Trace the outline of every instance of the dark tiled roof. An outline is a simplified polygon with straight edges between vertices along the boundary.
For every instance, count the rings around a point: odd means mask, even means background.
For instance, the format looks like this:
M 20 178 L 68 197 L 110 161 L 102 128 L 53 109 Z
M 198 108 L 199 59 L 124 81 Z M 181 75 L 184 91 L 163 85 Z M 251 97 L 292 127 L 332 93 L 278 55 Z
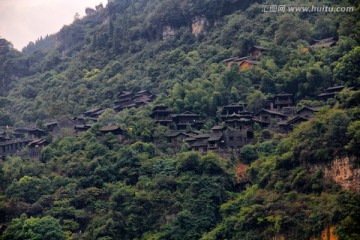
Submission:
M 218 141 L 224 136 L 221 134 L 217 135 L 211 135 L 209 139 L 207 140 L 208 142 L 213 141 Z
M 287 124 L 292 125 L 292 124 L 296 124 L 302 122 L 310 120 L 304 117 L 298 116 L 296 116 L 296 117 L 288 121 L 287 120 Z
M 51 122 L 43 124 L 46 126 L 50 126 L 57 125 L 57 122 Z
M 175 114 L 173 115 L 174 117 L 183 116 L 199 117 L 200 117 L 200 115 L 192 113 L 193 112 L 187 111 L 185 112 L 184 112 L 180 114 Z
M 210 134 L 200 134 L 193 137 L 197 139 L 203 139 L 211 137 L 210 136 Z
M 206 146 L 207 148 L 208 143 L 204 141 L 198 141 L 193 144 L 191 144 L 191 147 L 205 147 Z
M 219 125 L 215 126 L 211 129 L 214 130 L 220 130 L 228 128 L 227 127 L 223 125 Z
M 314 44 L 309 47 L 315 48 L 319 48 L 328 47 L 336 45 L 336 42 L 334 41 L 330 41 L 332 42 L 318 43 Z
M 166 137 L 171 138 L 178 137 L 179 135 L 183 135 L 187 137 L 189 137 L 189 135 L 183 132 L 170 132 L 172 133 L 168 133 L 166 136 Z
M 309 110 L 313 112 L 318 112 L 318 109 L 305 106 L 304 107 L 297 111 L 297 113 L 301 113 L 300 112 L 307 109 L 308 110 Z
M 154 106 L 155 107 L 151 110 L 154 111 L 160 109 L 168 109 L 168 106 L 162 105 L 158 105 Z
M 103 109 L 101 108 L 95 108 L 90 110 L 89 110 L 84 113 L 87 114 L 92 114 L 97 112 Z
M 331 92 L 336 91 L 340 91 L 346 87 L 347 86 L 342 85 L 344 86 L 335 86 L 327 88 L 326 91 Z
M 101 132 L 107 132 L 112 131 L 121 130 L 121 128 L 119 126 L 115 125 L 110 125 L 112 126 L 107 126 L 100 129 Z
M 324 97 L 335 96 L 336 92 L 325 92 L 327 93 L 322 93 L 317 96 L 319 97 Z
M 4 143 L 0 143 L 0 146 L 5 146 L 14 144 L 19 143 L 28 143 L 33 141 L 31 140 L 12 140 L 14 141 L 9 141 Z
M 267 48 L 260 46 L 253 46 L 253 49 L 262 50 L 269 50 Z
M 246 59 L 248 59 L 247 55 L 246 57 L 234 57 L 223 60 L 223 62 L 235 62 L 242 61 Z
M 280 96 L 278 97 L 283 96 L 293 96 L 293 94 L 282 92 L 280 93 L 275 95 L 275 97 Z
M 284 117 L 285 117 L 287 116 L 279 112 L 269 110 L 265 109 L 263 109 L 256 114 L 257 115 L 258 115 L 262 112 L 266 112 L 272 115 L 276 115 Z

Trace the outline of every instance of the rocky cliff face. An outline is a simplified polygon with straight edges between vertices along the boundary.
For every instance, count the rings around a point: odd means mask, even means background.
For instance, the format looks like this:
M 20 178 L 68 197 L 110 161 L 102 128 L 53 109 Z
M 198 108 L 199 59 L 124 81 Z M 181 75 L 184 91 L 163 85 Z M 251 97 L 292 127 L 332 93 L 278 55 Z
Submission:
M 193 19 L 192 28 L 192 32 L 196 37 L 199 36 L 200 33 L 204 32 L 204 29 L 205 27 L 208 23 L 207 19 L 204 17 L 202 17 L 198 16 Z
M 175 28 L 174 28 L 170 26 L 165 26 L 163 29 L 163 31 L 162 36 L 164 40 L 170 37 L 175 35 L 176 33 L 176 32 Z
M 321 170 L 325 179 L 332 180 L 338 184 L 343 188 L 350 191 L 357 192 L 360 190 L 360 169 L 355 162 L 355 158 L 345 157 L 339 157 L 327 164 L 319 164 L 310 166 L 311 171 Z

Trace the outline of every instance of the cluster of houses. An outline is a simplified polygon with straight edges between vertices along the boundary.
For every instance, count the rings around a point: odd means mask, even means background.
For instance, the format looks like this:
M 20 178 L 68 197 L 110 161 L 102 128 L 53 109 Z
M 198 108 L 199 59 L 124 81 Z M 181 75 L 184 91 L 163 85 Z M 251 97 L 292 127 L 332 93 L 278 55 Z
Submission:
M 223 60 L 228 67 L 229 67 L 233 64 L 237 64 L 239 67 L 240 71 L 242 71 L 246 69 L 250 69 L 260 64 L 259 60 L 263 53 L 267 52 L 268 50 L 267 48 L 260 46 L 254 46 L 248 51 L 248 56 L 238 57 L 234 57 Z M 315 40 L 310 41 L 310 45 L 305 47 L 304 46 L 303 52 L 307 52 L 311 49 L 315 49 L 331 47 L 337 45 L 337 41 L 332 38 L 325 38 L 327 39 Z
M 39 159 L 41 158 L 41 152 L 44 146 L 48 145 L 51 138 L 70 136 L 76 136 L 92 127 L 92 124 L 88 124 L 75 118 L 64 117 L 57 121 L 44 124 L 44 128 L 42 129 L 34 127 L 26 128 L 16 128 L 12 131 L 6 131 L 0 134 L 0 158 L 4 158 L 7 156 L 20 156 Z M 118 139 L 122 141 L 123 132 L 119 126 L 107 126 L 100 129 L 101 134 L 112 133 L 120 138 Z
M 209 133 L 198 132 L 203 128 L 205 122 L 200 115 L 191 112 L 175 113 L 165 105 L 154 106 L 151 116 L 155 123 L 168 127 L 167 142 L 173 148 L 180 148 L 185 141 L 192 150 L 204 152 L 211 150 L 216 151 L 226 151 L 230 149 L 240 149 L 243 145 L 254 142 L 254 129 L 259 127 L 273 131 L 271 132 L 287 133 L 292 130 L 294 126 L 313 117 L 318 110 L 314 108 L 304 107 L 297 112 L 292 94 L 286 93 L 278 93 L 273 99 L 269 99 L 267 107 L 256 113 L 246 111 L 246 104 L 232 104 L 221 108 L 220 124 L 213 127 Z M 96 123 L 99 116 L 106 110 L 102 108 L 93 108 L 74 118 L 65 117 L 57 121 L 46 123 L 43 129 L 35 128 L 18 128 L 9 134 L 5 132 L 0 134 L 0 157 L 11 155 L 21 155 L 39 158 L 42 147 L 48 144 L 47 136 L 58 137 L 69 135 L 77 135 L 88 130 Z M 125 109 L 136 108 L 151 104 L 157 96 L 145 89 L 137 92 L 121 91 L 118 95 L 113 107 L 115 112 L 119 112 Z M 253 46 L 246 57 L 235 57 L 224 60 L 228 67 L 235 63 L 239 65 L 240 70 L 248 69 L 260 64 L 259 59 L 268 49 L 261 46 Z M 335 40 L 330 38 L 321 40 L 316 40 L 303 51 L 316 48 L 330 47 L 337 44 Z M 317 95 L 319 99 L 325 101 L 340 92 L 345 86 L 328 87 L 323 93 Z M 124 131 L 118 126 L 108 126 L 99 130 L 104 134 L 110 132 L 122 139 Z
M 174 114 L 172 110 L 166 106 L 160 105 L 154 107 L 151 116 L 154 120 L 154 124 L 159 124 L 169 128 L 168 134 L 166 135 L 169 146 L 175 149 L 180 149 L 186 142 L 190 149 L 204 153 L 211 150 L 219 153 L 237 150 L 247 144 L 254 143 L 255 139 L 254 137 L 256 129 L 268 129 L 272 132 L 277 133 L 287 134 L 292 131 L 295 126 L 314 117 L 319 108 L 305 106 L 298 110 L 296 109 L 294 100 L 292 94 L 284 93 L 279 93 L 269 100 L 267 106 L 256 113 L 248 111 L 246 104 L 232 104 L 222 107 L 219 121 L 219 124 L 214 126 L 209 132 L 204 133 L 197 130 L 203 129 L 204 121 L 199 115 L 188 111 L 180 114 Z M 318 98 L 322 100 L 326 100 L 334 97 L 336 93 L 340 92 L 346 86 L 339 86 L 326 89 L 324 93 L 319 94 Z
M 114 103 L 114 110 L 117 112 L 124 110 L 122 109 L 136 108 L 142 106 L 148 105 L 155 99 L 156 99 L 157 95 L 152 94 L 150 91 L 146 90 L 141 90 L 141 91 L 134 93 L 135 92 L 122 91 L 118 94 L 117 99 Z
M 36 127 L 20 128 L 16 128 L 12 131 L 6 131 L 0 134 L 0 158 L 4 158 L 7 156 L 15 155 L 33 158 L 40 158 L 41 151 L 43 147 L 49 144 L 49 135 L 53 138 L 68 136 L 77 136 L 81 133 L 86 131 L 92 127 L 97 121 L 100 115 L 106 110 L 102 108 L 95 108 L 85 112 L 79 116 L 72 118 L 66 116 L 56 121 L 49 122 L 45 123 L 42 129 Z M 118 94 L 117 99 L 114 103 L 113 109 L 117 112 L 121 111 L 125 109 L 135 108 L 149 104 L 157 97 L 150 92 L 151 91 L 144 90 L 137 92 L 130 92 L 122 91 Z M 118 126 L 105 126 L 99 130 L 103 134 L 111 133 L 117 136 L 120 142 L 124 140 L 124 131 Z
M 260 64 L 260 63 L 258 60 L 264 52 L 268 51 L 268 49 L 264 47 L 260 46 L 253 46 L 250 50 L 248 54 L 248 56 L 242 57 L 234 57 L 223 60 L 229 68 L 234 63 L 238 65 L 241 71 L 245 69 L 251 68 Z
M 296 110 L 294 100 L 292 94 L 286 93 L 279 93 L 269 100 L 267 106 L 263 109 L 255 113 L 248 111 L 246 104 L 232 104 L 221 107 L 218 122 L 209 132 L 200 132 L 204 127 L 205 121 L 200 115 L 188 111 L 181 113 L 174 113 L 169 107 L 162 105 L 158 105 L 154 107 L 150 116 L 154 120 L 154 124 L 162 125 L 168 128 L 166 138 L 168 146 L 176 150 L 182 148 L 186 142 L 189 149 L 201 152 L 214 151 L 220 153 L 230 152 L 241 149 L 244 145 L 255 142 L 255 130 L 260 128 L 263 129 L 269 129 L 271 132 L 287 134 L 299 123 L 307 121 L 316 115 L 318 109 L 305 106 L 299 110 Z M 0 133 L 0 159 L 10 155 L 16 155 L 33 158 L 40 158 L 42 148 L 48 144 L 54 138 L 68 136 L 77 136 L 91 128 L 96 122 L 98 118 L 105 110 L 101 108 L 96 108 L 85 112 L 79 116 L 72 118 L 68 117 L 64 117 L 56 121 L 45 123 L 41 129 L 36 127 L 22 128 L 17 128 L 10 132 L 4 132 Z M 135 93 L 131 92 L 120 92 L 117 99 L 114 103 L 114 111 L 120 111 L 124 109 L 148 105 L 157 97 L 148 91 L 140 91 Z M 125 133 L 117 124 L 100 128 L 100 133 L 104 134 L 111 133 L 118 137 L 121 143 L 125 138 Z M 318 98 L 325 101 L 330 98 L 332 98 L 346 86 L 337 86 L 328 88 L 322 93 L 318 95 Z

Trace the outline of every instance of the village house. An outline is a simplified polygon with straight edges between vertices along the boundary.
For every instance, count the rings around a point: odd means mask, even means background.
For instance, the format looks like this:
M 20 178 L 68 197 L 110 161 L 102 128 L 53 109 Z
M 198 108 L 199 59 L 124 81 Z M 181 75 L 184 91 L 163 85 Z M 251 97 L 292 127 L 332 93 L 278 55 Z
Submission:
M 121 111 L 124 109 L 135 108 L 146 105 L 150 104 L 156 97 L 156 95 L 153 95 L 150 91 L 146 90 L 142 90 L 136 93 L 126 91 L 122 91 L 118 94 L 118 98 L 114 103 L 114 110 L 117 112 Z
M 36 139 L 32 141 L 27 145 L 27 150 L 23 151 L 19 153 L 20 156 L 24 156 L 29 157 L 35 159 L 41 159 L 41 152 L 43 148 L 49 144 L 50 143 L 46 140 L 42 139 Z
M 48 134 L 47 133 L 45 130 L 44 130 L 37 128 L 30 128 L 32 129 L 27 129 L 27 133 L 29 138 L 32 139 L 40 139 Z
M 228 68 L 230 68 L 232 64 L 237 63 L 235 64 L 239 65 L 239 63 L 243 61 L 248 59 L 250 57 L 245 56 L 247 57 L 234 57 L 223 60 L 224 64 L 225 63 Z
M 77 135 L 83 132 L 85 132 L 93 126 L 93 124 L 77 124 L 77 126 L 76 124 L 74 128 L 75 130 L 75 134 Z
M 251 115 L 251 117 L 246 116 L 242 116 L 241 114 L 232 113 L 234 114 L 228 116 L 225 121 L 224 121 L 227 126 L 230 127 L 237 129 L 251 128 L 254 122 Z
M 297 114 L 302 117 L 309 119 L 314 117 L 316 113 L 317 111 L 318 113 L 318 109 L 305 106 L 306 107 L 304 107 L 297 111 Z
M 151 91 L 146 90 L 142 90 L 138 92 L 137 92 L 133 98 L 134 101 L 142 101 L 151 102 L 155 98 L 157 97 L 150 92 Z
M 196 151 L 198 151 L 202 153 L 206 153 L 208 149 L 208 144 L 207 140 L 210 138 L 210 134 L 206 133 L 207 134 L 201 134 L 197 135 L 192 138 L 190 138 L 186 139 L 186 141 L 190 146 L 191 150 Z
M 150 116 L 150 117 L 154 119 L 154 121 L 156 124 L 160 124 L 164 126 L 170 127 L 170 125 L 172 122 L 172 110 L 170 110 L 167 106 L 163 105 L 158 105 L 154 107 Z
M 225 149 L 226 145 L 225 142 L 225 138 L 223 133 L 216 133 L 218 134 L 213 134 L 207 139 L 208 145 L 208 150 L 211 151 L 219 151 Z
M 27 146 L 32 140 L 26 139 L 18 139 L 14 140 L 9 140 L 4 142 L 0 142 L 0 156 L 1 158 L 5 158 L 6 156 L 10 156 L 15 155 L 21 150 Z
M 166 138 L 169 145 L 171 147 L 174 149 L 179 149 L 184 142 L 185 144 L 185 140 L 190 137 L 190 135 L 184 132 L 178 131 L 174 131 L 176 132 L 171 132 L 167 134 L 166 133 Z
M 61 137 L 66 136 L 75 135 L 75 128 L 76 124 L 74 120 L 66 116 L 55 122 L 50 122 L 45 124 L 45 126 L 51 134 L 52 136 L 57 137 Z
M 259 59 L 263 53 L 267 51 L 268 49 L 264 47 L 260 46 L 253 46 L 249 51 L 249 55 L 251 59 Z
M 318 95 L 318 98 L 321 100 L 326 101 L 331 98 L 335 98 L 336 94 L 343 90 L 346 86 L 342 85 L 343 86 L 336 86 L 327 88 L 324 92 Z M 354 89 L 354 87 L 348 87 L 349 91 L 350 90 Z
M 99 131 L 103 134 L 112 133 L 114 135 L 118 136 L 123 134 L 124 132 L 119 126 L 115 125 L 109 125 L 111 126 L 106 126 L 99 129 Z
M 281 133 L 286 134 L 292 131 L 295 127 L 296 126 L 301 123 L 304 122 L 308 121 L 310 119 L 301 116 L 297 116 L 287 121 L 283 121 L 278 123 L 278 131 Z
M 277 93 L 274 97 L 274 99 L 271 103 L 270 110 L 275 110 L 279 111 L 284 108 L 294 108 L 294 106 L 293 95 L 288 93 L 283 92 L 278 94 Z
M 203 119 L 202 121 L 200 115 L 192 113 L 192 112 L 187 111 L 180 114 L 173 114 L 172 116 L 172 120 L 176 125 L 177 130 L 184 130 L 188 128 L 201 129 L 204 123 Z
M 227 127 L 231 127 L 236 129 L 251 128 L 254 122 L 253 119 L 254 115 L 252 112 L 246 111 L 245 110 L 245 104 L 241 104 L 237 105 L 236 104 L 232 104 L 230 105 L 224 106 L 221 112 L 221 119 L 225 124 Z
M 232 66 L 231 65 L 236 63 L 239 67 L 240 71 L 242 71 L 246 69 L 250 69 L 260 64 L 260 63 L 261 62 L 257 61 L 261 56 L 263 53 L 267 51 L 267 49 L 263 47 L 259 46 L 254 46 L 248 51 L 249 56 L 239 57 L 233 57 L 223 60 L 223 61 L 226 65 L 228 68 Z
M 255 115 L 259 121 L 264 122 L 271 124 L 273 120 L 276 123 L 283 121 L 287 119 L 287 116 L 279 112 L 275 111 L 271 111 L 266 109 L 262 109 L 262 110 L 255 114 Z
M 105 110 L 102 108 L 95 108 L 90 110 L 89 110 L 84 113 L 83 116 L 86 118 L 90 118 L 97 119 Z
M 227 117 L 227 116 L 231 115 L 235 113 L 238 114 L 244 111 L 246 106 L 245 104 L 231 104 L 223 107 L 221 113 L 221 119 L 224 121 Z
M 121 126 L 115 125 L 111 125 L 100 128 L 99 130 L 101 134 L 105 135 L 109 133 L 110 133 L 116 136 L 120 142 L 124 141 L 126 139 L 124 130 L 119 127 Z
M 254 139 L 254 135 L 252 131 L 250 129 L 248 130 L 244 129 L 240 130 L 234 129 L 235 130 L 230 130 L 225 132 L 224 135 L 226 147 L 231 150 L 236 150 L 236 151 L 240 150 L 240 148 L 249 143 Z
M 1 134 L 0 132 L 0 143 L 3 142 L 9 141 L 10 139 L 7 135 L 7 133 L 6 132 L 2 132 Z
M 241 72 L 242 71 L 246 69 L 251 69 L 255 67 L 261 63 L 259 61 L 251 60 L 242 60 L 244 61 L 240 61 L 238 64 Z
M 213 127 L 211 128 L 213 129 L 211 129 L 214 134 L 217 134 L 222 133 L 227 130 L 227 126 L 223 125 L 217 125 Z
M 310 45 L 310 48 L 316 49 L 330 47 L 336 46 L 337 42 L 332 38 L 325 38 L 327 39 L 317 40 L 316 40 L 314 44 Z

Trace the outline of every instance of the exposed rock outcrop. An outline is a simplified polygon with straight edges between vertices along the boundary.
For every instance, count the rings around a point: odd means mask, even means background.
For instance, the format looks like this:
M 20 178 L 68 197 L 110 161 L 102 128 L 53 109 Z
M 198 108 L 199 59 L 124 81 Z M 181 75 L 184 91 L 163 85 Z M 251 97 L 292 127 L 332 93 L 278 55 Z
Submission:
M 204 31 L 205 26 L 208 24 L 208 20 L 204 17 L 198 16 L 194 18 L 192 25 L 192 32 L 196 37 L 200 35 L 199 34 L 203 33 Z
M 170 26 L 165 26 L 163 29 L 163 31 L 162 36 L 164 40 L 170 37 L 175 35 L 176 33 L 176 32 L 175 28 L 174 28 Z
M 326 164 L 318 164 L 310 166 L 311 171 L 315 171 L 320 170 L 323 172 L 323 178 L 332 180 L 338 184 L 343 188 L 350 191 L 357 192 L 360 190 L 360 170 L 359 166 L 356 166 L 355 162 L 355 158 L 347 157 L 339 157 L 330 162 Z

